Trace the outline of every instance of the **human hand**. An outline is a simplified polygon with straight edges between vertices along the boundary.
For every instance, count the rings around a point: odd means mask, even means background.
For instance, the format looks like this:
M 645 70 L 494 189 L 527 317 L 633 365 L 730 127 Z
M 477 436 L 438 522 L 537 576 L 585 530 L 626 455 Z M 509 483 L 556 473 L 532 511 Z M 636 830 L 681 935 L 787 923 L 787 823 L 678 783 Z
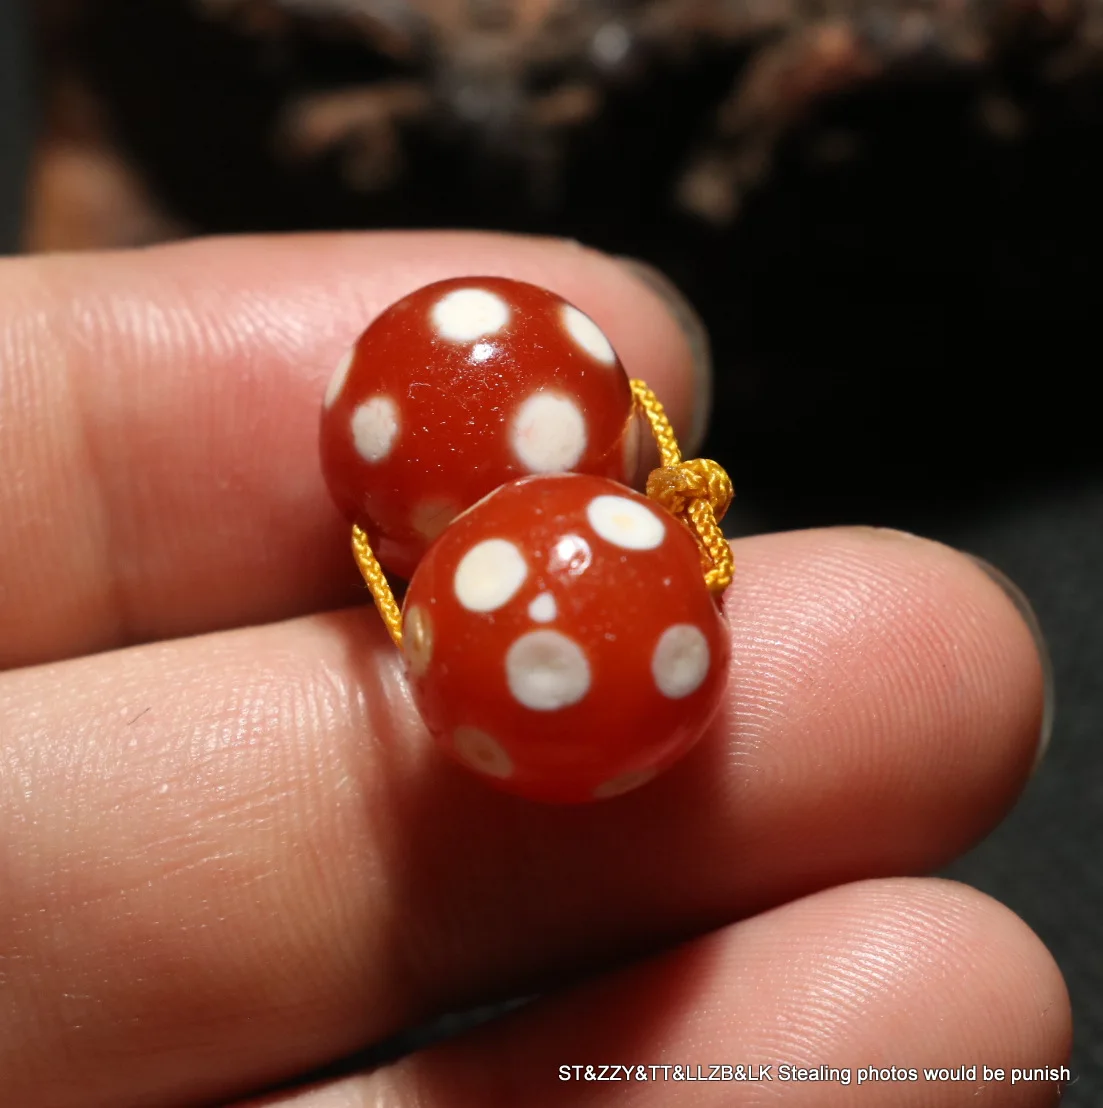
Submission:
M 234 1104 L 439 1013 L 503 997 L 545 994 L 519 1013 L 392 1065 L 263 1096 L 268 1108 L 758 1105 L 1029 1108 L 1056 1103 L 1054 1082 L 689 1083 L 672 1080 L 563 1081 L 560 1066 L 765 1065 L 1038 1067 L 1067 1059 L 1070 1015 L 1064 985 L 1048 952 L 1011 912 L 965 886 L 902 875 L 930 872 L 985 834 L 1013 804 L 1034 763 L 1044 707 L 1038 647 L 1014 604 L 972 560 L 936 544 L 891 532 L 846 528 L 738 541 L 736 579 L 724 601 L 734 640 L 729 698 L 711 732 L 682 764 L 637 794 L 580 808 L 543 807 L 495 793 L 436 755 L 411 706 L 394 648 L 371 608 L 335 611 L 365 598 L 317 464 L 317 409 L 329 371 L 372 315 L 408 290 L 443 276 L 495 272 L 550 286 L 596 316 L 631 372 L 654 385 L 684 437 L 694 416 L 691 346 L 666 305 L 621 265 L 567 243 L 467 235 L 352 235 L 202 242 L 127 254 L 11 260 L 0 265 L 0 794 L 0 1103 L 6 1108 Z

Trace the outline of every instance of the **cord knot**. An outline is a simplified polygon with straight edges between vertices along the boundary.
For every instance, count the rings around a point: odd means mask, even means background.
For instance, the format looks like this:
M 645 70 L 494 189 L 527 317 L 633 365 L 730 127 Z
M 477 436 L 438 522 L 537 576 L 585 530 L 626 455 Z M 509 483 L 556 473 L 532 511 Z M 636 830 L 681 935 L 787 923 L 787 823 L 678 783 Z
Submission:
M 650 472 L 647 483 L 647 495 L 681 520 L 694 533 L 700 550 L 702 567 L 707 587 L 718 595 L 730 584 L 734 573 L 734 563 L 730 546 L 719 525 L 732 500 L 733 490 L 729 476 L 719 464 L 709 459 L 676 460 Z
M 648 496 L 664 506 L 674 515 L 683 516 L 694 501 L 708 503 L 717 524 L 722 520 L 730 505 L 734 494 L 731 480 L 724 468 L 711 459 L 697 458 L 682 461 L 653 470 L 648 477 L 646 490 Z

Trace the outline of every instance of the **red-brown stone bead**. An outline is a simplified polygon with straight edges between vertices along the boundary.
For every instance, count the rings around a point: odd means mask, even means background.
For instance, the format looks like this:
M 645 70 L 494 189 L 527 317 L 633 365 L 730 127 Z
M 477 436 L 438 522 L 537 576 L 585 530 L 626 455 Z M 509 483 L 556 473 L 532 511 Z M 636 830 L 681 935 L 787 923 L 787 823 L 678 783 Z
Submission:
M 727 628 L 703 579 L 698 547 L 691 533 L 662 507 L 623 486 L 593 476 L 570 474 L 522 479 L 498 489 L 456 520 L 430 549 L 411 580 L 404 607 L 404 650 L 415 699 L 430 731 L 447 753 L 505 790 L 538 800 L 574 802 L 616 795 L 643 783 L 671 764 L 697 741 L 715 712 L 725 684 L 729 655 Z
M 533 473 L 588 472 L 629 484 L 636 479 L 640 432 L 626 375 L 609 341 L 593 321 L 553 292 L 504 278 L 478 277 L 442 281 L 416 291 L 383 312 L 367 329 L 329 383 L 320 428 L 322 465 L 329 488 L 342 512 L 365 530 L 384 569 L 408 578 L 428 546 L 455 515 L 503 483 Z

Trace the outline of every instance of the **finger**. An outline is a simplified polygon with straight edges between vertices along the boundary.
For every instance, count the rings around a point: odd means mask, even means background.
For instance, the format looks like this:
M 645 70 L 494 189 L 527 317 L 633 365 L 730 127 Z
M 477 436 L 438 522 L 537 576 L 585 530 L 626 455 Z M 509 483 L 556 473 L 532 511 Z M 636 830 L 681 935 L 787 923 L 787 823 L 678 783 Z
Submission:
M 580 305 L 608 331 L 630 373 L 651 380 L 683 432 L 691 421 L 696 390 L 690 342 L 663 299 L 630 269 L 602 255 L 559 241 L 467 234 L 373 234 L 200 242 L 134 253 L 9 260 L 0 265 L 0 466 L 18 478 L 0 483 L 0 667 L 28 664 L 125 644 L 280 618 L 352 600 L 358 595 L 346 535 L 322 483 L 317 454 L 318 415 L 324 384 L 350 343 L 381 308 L 422 284 L 447 276 L 490 272 L 539 282 Z
M 899 880 L 858 884 L 818 894 L 689 944 L 675 953 L 530 1007 L 524 1012 L 374 1072 L 262 1098 L 240 1108 L 486 1108 L 500 1105 L 658 1108 L 785 1105 L 792 1108 L 930 1108 L 1051 1108 L 1058 1101 L 1071 1044 L 1070 1004 L 1059 970 L 1041 943 L 1016 915 L 974 890 L 940 881 Z
M 861 530 L 755 538 L 738 544 L 739 578 L 726 603 L 734 641 L 730 701 L 713 732 L 683 765 L 639 793 L 592 808 L 550 809 L 495 794 L 437 756 L 417 722 L 390 642 L 367 611 L 333 615 L 153 646 L 0 676 L 0 734 L 11 735 L 0 775 L 0 838 L 10 920 L 0 942 L 14 968 L 0 1007 L 0 1083 L 20 1105 L 187 1103 L 300 1071 L 441 1010 L 538 987 L 540 982 L 715 926 L 813 889 L 864 876 L 923 871 L 940 864 L 986 832 L 1008 807 L 1030 770 L 1041 716 L 1041 675 L 1033 638 L 1007 596 L 970 561 L 936 544 Z

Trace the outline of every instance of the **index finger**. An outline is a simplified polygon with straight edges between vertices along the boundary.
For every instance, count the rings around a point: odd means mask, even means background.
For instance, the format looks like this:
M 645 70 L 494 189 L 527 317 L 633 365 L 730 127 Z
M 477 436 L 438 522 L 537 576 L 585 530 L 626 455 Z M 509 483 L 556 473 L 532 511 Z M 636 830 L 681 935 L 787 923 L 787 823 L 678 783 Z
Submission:
M 360 592 L 343 524 L 328 499 L 317 461 L 317 418 L 324 383 L 352 341 L 379 310 L 416 287 L 447 276 L 497 274 L 543 284 L 580 306 L 606 330 L 630 374 L 650 380 L 683 433 L 691 417 L 694 361 L 687 337 L 660 297 L 615 260 L 568 242 L 466 233 L 379 233 L 202 241 L 139 252 L 11 260 L 0 265 L 0 469 L 16 478 L 0 483 L 0 667 L 25 665 L 137 642 L 273 620 L 350 601 Z

